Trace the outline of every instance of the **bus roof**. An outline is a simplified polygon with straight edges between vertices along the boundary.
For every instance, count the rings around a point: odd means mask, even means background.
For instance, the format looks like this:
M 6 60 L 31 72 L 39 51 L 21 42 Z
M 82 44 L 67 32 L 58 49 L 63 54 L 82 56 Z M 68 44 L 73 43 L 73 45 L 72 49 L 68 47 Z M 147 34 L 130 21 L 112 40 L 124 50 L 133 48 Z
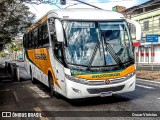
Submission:
M 105 20 L 120 20 L 125 19 L 123 15 L 117 12 L 106 10 L 97 9 L 93 8 L 71 8 L 69 9 L 58 9 L 52 10 L 50 11 L 39 20 L 30 27 L 27 29 L 27 33 L 28 32 L 32 30 L 37 26 L 38 26 L 42 23 L 48 19 L 46 18 L 52 17 L 68 20 L 89 20 L 87 21 L 96 20 L 100 21 Z
M 92 8 L 72 8 L 68 9 L 62 9 L 52 10 L 47 13 L 48 15 L 53 13 L 54 14 L 57 16 L 54 16 L 62 19 L 69 19 L 84 20 L 107 20 L 120 19 L 124 19 L 124 16 L 121 14 L 117 12 L 107 10 L 103 10 Z

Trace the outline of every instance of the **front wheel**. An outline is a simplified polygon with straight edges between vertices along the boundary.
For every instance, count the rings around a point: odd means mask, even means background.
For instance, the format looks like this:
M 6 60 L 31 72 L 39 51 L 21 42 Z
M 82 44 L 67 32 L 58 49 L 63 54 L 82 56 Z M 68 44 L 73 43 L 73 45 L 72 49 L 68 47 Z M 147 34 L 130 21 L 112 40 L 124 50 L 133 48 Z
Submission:
M 52 76 L 50 74 L 49 76 L 49 81 L 50 95 L 51 97 L 55 96 L 56 98 L 60 98 L 60 96 L 55 90 L 55 88 Z

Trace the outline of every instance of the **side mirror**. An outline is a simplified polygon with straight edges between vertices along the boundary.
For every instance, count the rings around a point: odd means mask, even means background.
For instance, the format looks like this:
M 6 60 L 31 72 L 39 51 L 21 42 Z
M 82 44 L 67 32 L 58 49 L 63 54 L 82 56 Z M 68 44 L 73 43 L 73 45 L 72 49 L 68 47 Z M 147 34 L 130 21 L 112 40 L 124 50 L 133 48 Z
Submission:
M 141 40 L 142 36 L 142 34 L 141 27 L 139 23 L 133 20 L 127 19 L 127 22 L 135 26 L 136 30 L 136 40 Z
M 63 42 L 64 40 L 63 26 L 62 25 L 60 21 L 61 20 L 55 19 L 55 26 L 57 39 L 58 42 Z

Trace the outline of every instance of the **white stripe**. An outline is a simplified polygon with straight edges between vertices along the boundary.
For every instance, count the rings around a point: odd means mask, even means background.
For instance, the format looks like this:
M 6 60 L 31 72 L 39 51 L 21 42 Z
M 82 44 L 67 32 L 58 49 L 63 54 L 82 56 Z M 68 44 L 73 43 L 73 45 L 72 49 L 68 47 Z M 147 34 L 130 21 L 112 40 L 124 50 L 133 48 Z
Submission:
M 13 91 L 13 94 L 17 102 L 19 101 L 18 97 L 15 91 Z
M 34 87 L 29 87 L 36 92 L 40 97 L 45 98 L 50 98 L 50 96 L 40 89 L 36 86 Z
M 150 89 L 155 89 L 155 88 L 147 86 L 141 85 L 136 84 L 136 86 L 145 88 Z
M 156 98 L 159 99 L 160 101 L 160 98 Z
M 4 90 L 0 90 L 0 92 L 3 92 L 10 91 L 10 89 L 2 89 Z
M 153 83 L 152 85 L 152 83 L 148 83 L 143 81 L 144 82 L 140 81 L 137 81 L 137 83 L 146 84 L 153 86 L 160 87 L 159 83 L 158 85 Z
M 160 84 L 160 82 L 151 80 L 149 80 L 137 79 L 137 81 L 143 81 L 144 83 L 144 81 L 153 83 L 157 83 Z

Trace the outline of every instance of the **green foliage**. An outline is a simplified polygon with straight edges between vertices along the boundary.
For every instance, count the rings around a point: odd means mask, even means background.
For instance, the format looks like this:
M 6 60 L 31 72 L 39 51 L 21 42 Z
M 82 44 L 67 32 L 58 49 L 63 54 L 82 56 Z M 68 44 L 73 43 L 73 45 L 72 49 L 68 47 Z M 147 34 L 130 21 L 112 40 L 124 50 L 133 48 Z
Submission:
M 11 43 L 8 45 L 8 49 L 9 53 L 13 53 L 18 51 L 22 51 L 22 42 L 20 43 L 15 44 Z
M 20 1 L 23 1 L 21 0 L 0 0 L 0 44 L 3 43 L 7 43 L 11 41 L 11 38 L 17 35 L 17 33 L 23 33 L 26 29 L 27 27 L 31 25 L 32 22 L 35 17 L 35 15 L 30 12 L 28 7 Z
M 5 58 L 7 55 L 8 54 L 1 51 L 0 52 L 0 58 Z

